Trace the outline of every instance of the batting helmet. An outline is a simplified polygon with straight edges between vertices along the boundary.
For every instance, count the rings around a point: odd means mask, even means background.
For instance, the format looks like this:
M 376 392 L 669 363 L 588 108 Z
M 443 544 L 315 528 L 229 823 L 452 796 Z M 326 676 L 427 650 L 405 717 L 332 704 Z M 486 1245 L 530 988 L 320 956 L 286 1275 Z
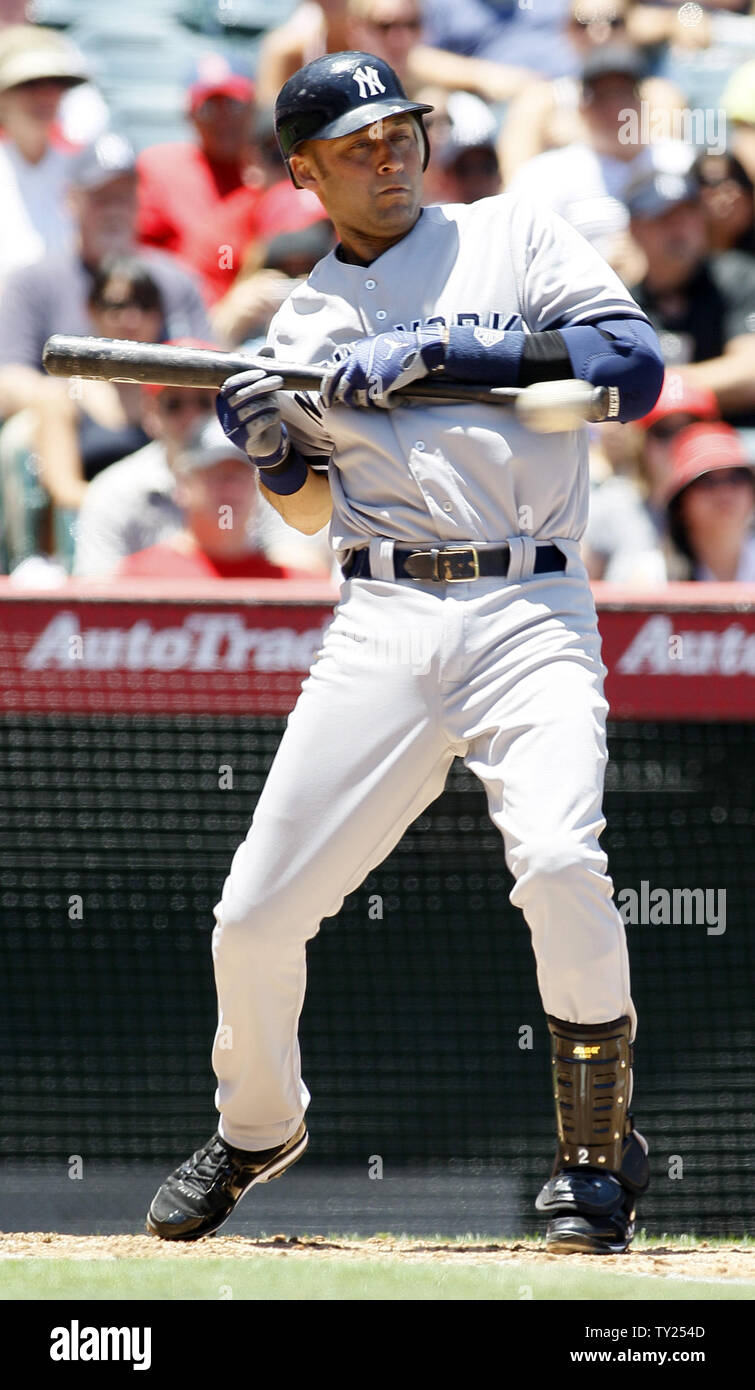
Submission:
M 289 156 L 307 139 L 332 139 L 352 133 L 381 119 L 403 113 L 411 113 L 416 117 L 424 145 L 423 168 L 428 165 L 429 143 L 421 117 L 434 108 L 409 100 L 396 74 L 386 62 L 372 54 L 358 51 L 346 51 L 326 55 L 311 62 L 295 73 L 282 87 L 275 104 L 275 131 L 283 157 L 293 182 L 298 186 L 289 165 Z

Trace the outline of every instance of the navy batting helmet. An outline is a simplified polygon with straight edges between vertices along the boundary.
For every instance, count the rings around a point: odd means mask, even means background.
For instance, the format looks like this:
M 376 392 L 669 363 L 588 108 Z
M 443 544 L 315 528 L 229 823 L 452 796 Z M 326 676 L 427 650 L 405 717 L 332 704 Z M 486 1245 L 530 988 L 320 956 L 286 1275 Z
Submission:
M 282 154 L 294 185 L 296 181 L 290 169 L 289 156 L 307 139 L 331 139 L 350 134 L 379 120 L 403 113 L 415 114 L 424 144 L 423 169 L 428 164 L 429 144 L 421 116 L 433 110 L 431 106 L 410 101 L 393 69 L 383 60 L 371 54 L 358 51 L 346 51 L 326 55 L 311 62 L 295 73 L 281 88 L 275 106 L 275 131 Z

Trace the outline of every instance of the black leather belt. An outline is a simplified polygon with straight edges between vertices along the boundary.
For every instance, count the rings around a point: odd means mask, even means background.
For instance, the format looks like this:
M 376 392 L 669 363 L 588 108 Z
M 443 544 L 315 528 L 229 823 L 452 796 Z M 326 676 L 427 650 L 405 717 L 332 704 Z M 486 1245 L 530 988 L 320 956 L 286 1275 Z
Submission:
M 406 578 L 416 580 L 446 582 L 462 582 L 490 576 L 507 577 L 510 563 L 510 547 L 505 543 L 500 546 L 479 550 L 473 547 L 454 547 L 413 550 L 394 548 L 393 555 L 394 574 L 396 579 Z M 533 572 L 538 574 L 566 570 L 566 556 L 555 545 L 541 544 L 537 546 Z M 372 578 L 368 548 L 354 551 L 342 569 L 345 578 Z

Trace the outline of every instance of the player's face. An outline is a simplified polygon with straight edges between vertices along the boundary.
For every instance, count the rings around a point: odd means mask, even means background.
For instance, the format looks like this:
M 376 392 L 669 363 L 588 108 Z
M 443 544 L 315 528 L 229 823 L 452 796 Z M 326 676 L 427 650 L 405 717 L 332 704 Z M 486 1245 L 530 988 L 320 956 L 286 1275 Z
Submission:
M 412 117 L 392 116 L 338 139 L 309 141 L 304 154 L 292 156 L 292 167 L 301 185 L 316 192 L 334 224 L 343 243 L 348 246 L 354 239 L 368 239 L 385 249 L 411 230 L 419 214 L 422 196 L 422 153 L 418 128 Z

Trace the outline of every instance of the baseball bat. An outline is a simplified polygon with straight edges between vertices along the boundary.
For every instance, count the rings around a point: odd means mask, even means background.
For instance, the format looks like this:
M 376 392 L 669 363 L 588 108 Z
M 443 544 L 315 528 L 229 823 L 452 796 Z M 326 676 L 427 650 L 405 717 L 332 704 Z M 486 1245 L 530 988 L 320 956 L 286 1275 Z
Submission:
M 53 376 L 104 379 L 116 382 L 147 383 L 169 386 L 204 388 L 218 387 L 232 374 L 256 368 L 281 377 L 286 391 L 309 390 L 319 391 L 323 373 L 322 367 L 283 363 L 267 355 L 254 356 L 246 353 L 84 336 L 56 334 L 47 339 L 43 354 L 43 366 Z M 524 425 L 545 432 L 573 429 L 586 421 L 597 422 L 612 416 L 610 389 L 575 380 L 540 383 L 525 388 L 492 386 L 434 378 L 415 382 L 395 393 L 400 397 L 446 403 L 474 403 L 513 407 Z

